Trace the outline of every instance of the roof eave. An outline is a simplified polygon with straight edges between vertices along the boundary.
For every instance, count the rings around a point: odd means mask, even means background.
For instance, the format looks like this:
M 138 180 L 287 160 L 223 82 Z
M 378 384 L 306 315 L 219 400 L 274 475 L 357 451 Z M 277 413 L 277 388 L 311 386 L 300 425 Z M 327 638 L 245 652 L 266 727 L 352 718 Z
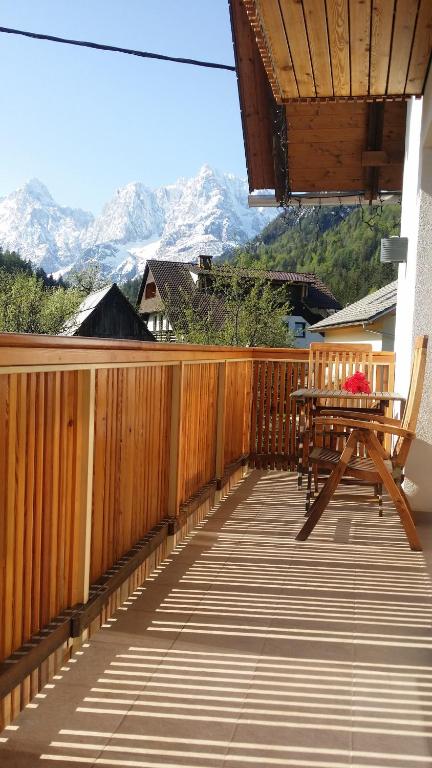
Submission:
M 339 328 L 356 326 L 360 326 L 364 327 L 371 324 L 385 315 L 390 314 L 396 310 L 396 303 L 388 308 L 377 313 L 372 317 L 364 319 L 358 319 L 354 321 L 345 321 L 340 323 L 328 324 L 320 326 L 320 323 L 310 326 L 309 330 L 320 333 L 323 331 Z

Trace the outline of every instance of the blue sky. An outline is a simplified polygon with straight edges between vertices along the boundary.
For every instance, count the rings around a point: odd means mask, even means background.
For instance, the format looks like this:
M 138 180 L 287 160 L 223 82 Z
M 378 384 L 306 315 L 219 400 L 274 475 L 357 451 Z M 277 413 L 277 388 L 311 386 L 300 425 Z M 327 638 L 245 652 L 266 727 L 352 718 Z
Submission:
M 31 177 L 38 177 L 47 185 L 56 200 L 63 205 L 79 206 L 97 213 L 116 188 L 130 181 L 139 180 L 152 187 L 172 182 L 182 176 L 193 176 L 203 163 L 244 176 L 246 172 L 235 73 L 205 69 L 25 39 L 1 34 L 0 39 L 0 70 L 2 74 L 2 118 L 0 122 L 0 196 L 8 193 Z M 227 0 L 73 0 L 1 0 L 1 25 L 38 32 L 181 56 L 233 64 L 233 55 Z

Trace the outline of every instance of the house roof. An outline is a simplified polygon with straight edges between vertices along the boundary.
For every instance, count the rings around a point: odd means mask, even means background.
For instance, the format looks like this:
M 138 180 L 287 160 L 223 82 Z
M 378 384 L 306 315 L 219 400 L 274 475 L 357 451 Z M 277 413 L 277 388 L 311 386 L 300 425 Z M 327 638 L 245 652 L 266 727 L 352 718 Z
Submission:
M 86 321 L 100 308 L 102 303 L 109 294 L 114 294 L 121 299 L 132 313 L 136 315 L 136 319 L 142 326 L 142 332 L 144 340 L 155 341 L 154 337 L 136 311 L 115 283 L 114 283 L 90 294 L 83 300 L 77 310 L 69 319 L 65 324 L 62 331 L 59 335 L 66 336 L 76 336 Z
M 397 298 L 397 281 L 395 281 L 364 297 L 360 300 L 352 304 L 311 326 L 309 330 L 320 332 L 330 329 L 361 324 L 367 325 L 373 322 L 379 318 L 395 310 Z
M 104 297 L 108 294 L 113 286 L 109 285 L 88 295 L 81 303 L 77 311 L 69 319 L 66 323 L 60 335 L 73 336 L 79 329 L 84 322 L 92 313 L 100 303 Z
M 163 301 L 167 301 L 171 290 L 174 291 L 183 290 L 190 293 L 194 290 L 195 284 L 191 276 L 190 272 L 193 265 L 189 263 L 172 261 L 151 259 L 146 263 L 153 276 L 160 295 Z M 143 278 L 143 284 L 142 289 L 145 284 L 147 269 Z M 140 290 L 141 298 L 143 292 Z
M 169 293 L 183 290 L 192 294 L 196 285 L 191 273 L 196 275 L 203 274 L 211 274 L 211 270 L 202 269 L 196 264 L 151 259 L 147 263 L 137 303 L 141 301 L 149 272 L 151 271 L 162 300 L 166 301 L 169 297 Z M 340 304 L 327 286 L 313 273 L 292 272 L 269 270 L 257 270 L 245 268 L 238 268 L 238 272 L 243 276 L 261 279 L 266 279 L 277 284 L 300 285 L 307 285 L 309 289 L 307 303 L 302 302 L 305 306 L 313 309 L 330 310 L 340 310 Z M 146 300 L 146 312 L 151 310 Z

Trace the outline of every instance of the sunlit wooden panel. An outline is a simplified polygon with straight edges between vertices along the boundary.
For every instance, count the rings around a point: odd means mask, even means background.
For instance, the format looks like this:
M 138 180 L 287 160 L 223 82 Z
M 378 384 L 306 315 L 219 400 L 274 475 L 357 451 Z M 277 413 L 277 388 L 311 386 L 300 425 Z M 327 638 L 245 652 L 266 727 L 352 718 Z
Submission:
M 414 39 L 407 81 L 405 90 L 407 94 L 417 94 L 422 92 L 425 73 L 428 68 L 432 45 L 432 0 L 422 0 L 419 12 Z
M 276 101 L 280 102 L 313 98 L 387 98 L 422 94 L 430 62 L 432 39 L 432 0 L 294 0 L 243 0 Z
M 326 16 L 325 3 L 321 0 L 304 0 L 303 5 L 306 23 L 308 39 L 314 74 L 316 93 L 317 96 L 326 96 L 333 95 L 333 87 L 328 36 L 322 32 L 326 29 Z
M 415 28 L 418 4 L 418 0 L 398 0 L 396 7 L 396 11 L 394 23 L 392 48 L 387 93 L 396 95 L 404 93 L 412 44 Z
M 239 94 L 247 165 L 250 189 L 260 189 L 273 188 L 274 182 L 274 170 L 272 152 L 272 117 L 269 105 L 273 99 L 272 94 L 253 30 L 249 22 L 245 7 L 242 0 L 230 0 L 230 6 L 235 47 Z
M 370 94 L 375 95 L 380 95 L 386 92 L 389 63 L 391 47 L 393 18 L 395 5 L 394 0 L 373 0 L 372 15 L 371 38 L 370 71 Z
M 356 96 L 361 96 L 369 93 L 369 62 L 371 21 L 370 14 L 370 4 L 361 0 L 350 0 L 349 8 L 350 16 L 350 43 L 351 65 L 351 95 Z
M 310 55 L 309 47 L 302 5 L 294 0 L 280 0 L 280 6 L 282 11 L 283 19 L 292 57 L 294 70 L 300 97 L 312 97 L 316 96 L 316 90 Z
M 286 33 L 280 5 L 278 0 L 262 0 L 258 4 L 259 18 L 262 22 L 264 30 L 272 30 L 271 39 L 266 37 L 266 43 L 268 47 L 273 68 L 277 82 L 282 98 L 291 98 L 299 95 L 297 83 L 293 67 L 290 50 L 288 46 Z
M 334 94 L 345 97 L 350 95 L 350 67 L 349 42 L 348 0 L 326 0 L 326 8 L 332 72 Z

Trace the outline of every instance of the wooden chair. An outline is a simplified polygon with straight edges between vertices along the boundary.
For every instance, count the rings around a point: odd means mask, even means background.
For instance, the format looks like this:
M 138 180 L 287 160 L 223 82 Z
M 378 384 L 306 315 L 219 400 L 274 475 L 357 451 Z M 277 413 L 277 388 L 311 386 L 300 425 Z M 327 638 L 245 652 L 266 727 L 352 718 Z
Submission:
M 372 344 L 345 344 L 317 343 L 310 344 L 308 367 L 308 388 L 341 390 L 345 380 L 357 371 L 362 371 L 371 384 L 372 389 L 374 388 L 373 373 Z M 330 404 L 339 406 L 339 401 L 327 401 L 323 399 L 319 401 L 319 406 L 325 406 Z
M 373 390 L 375 385 L 372 355 L 372 345 L 366 343 L 346 344 L 314 342 L 310 344 L 308 366 L 308 388 L 336 390 L 341 390 L 345 381 L 357 371 L 363 372 L 370 383 Z M 313 496 L 311 488 L 311 467 L 309 463 L 308 454 L 311 443 L 312 433 L 311 425 L 320 414 L 323 408 L 332 407 L 333 410 L 346 407 L 346 400 L 339 400 L 322 398 L 308 404 L 304 416 L 306 423 L 302 425 L 302 442 L 299 448 L 298 485 L 302 487 L 303 477 L 307 470 L 308 477 L 306 509 L 309 509 L 310 500 Z M 350 401 L 350 411 L 361 410 L 368 406 L 364 400 L 359 399 Z M 347 431 L 338 436 L 333 429 L 332 438 L 333 442 L 338 438 L 336 447 L 340 448 Z M 315 493 L 318 489 L 318 475 L 315 464 L 314 473 Z M 372 407 L 369 402 L 369 409 Z
M 316 419 L 316 422 L 332 429 L 347 429 L 352 430 L 342 451 L 336 451 L 323 447 L 316 447 L 310 452 L 310 461 L 333 470 L 311 507 L 309 516 L 296 538 L 302 541 L 308 538 L 334 494 L 342 478 L 347 476 L 372 485 L 383 484 L 393 501 L 406 533 L 411 549 L 422 550 L 412 518 L 409 502 L 402 488 L 403 471 L 415 433 L 423 387 L 427 350 L 427 336 L 421 336 L 416 339 L 413 358 L 410 387 L 403 418 L 399 420 L 384 416 L 351 412 L 344 413 L 328 411 Z M 393 434 L 397 439 L 393 452 L 388 453 L 378 439 L 377 433 Z M 365 456 L 359 456 L 356 449 L 361 444 L 365 449 Z

